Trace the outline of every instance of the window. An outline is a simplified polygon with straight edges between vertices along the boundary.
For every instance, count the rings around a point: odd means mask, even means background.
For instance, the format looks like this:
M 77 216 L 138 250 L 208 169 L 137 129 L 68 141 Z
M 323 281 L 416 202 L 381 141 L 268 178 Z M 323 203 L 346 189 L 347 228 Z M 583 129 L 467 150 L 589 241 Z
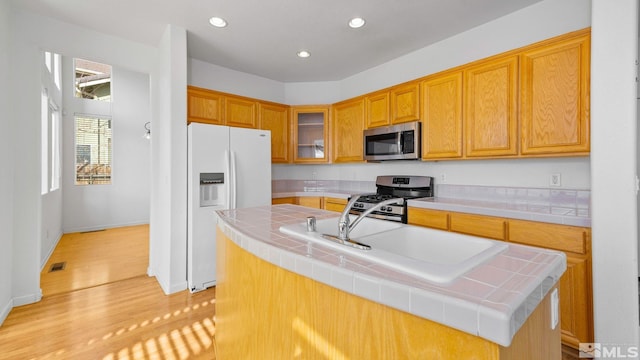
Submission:
M 47 89 L 43 88 L 41 99 L 41 195 L 60 188 L 60 169 L 61 165 L 60 156 L 60 116 L 58 108 L 54 101 L 49 97 Z
M 111 66 L 91 61 L 80 59 L 74 59 L 75 79 L 75 96 L 78 98 L 92 99 L 110 102 L 111 100 Z
M 111 184 L 112 134 L 111 119 L 107 117 L 98 117 L 92 116 L 76 115 L 75 120 L 76 178 L 75 185 L 104 184 Z

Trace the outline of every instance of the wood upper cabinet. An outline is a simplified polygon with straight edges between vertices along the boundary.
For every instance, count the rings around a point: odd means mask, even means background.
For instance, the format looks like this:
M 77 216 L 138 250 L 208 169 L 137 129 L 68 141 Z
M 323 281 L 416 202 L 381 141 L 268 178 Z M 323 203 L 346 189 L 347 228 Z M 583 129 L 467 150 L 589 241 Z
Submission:
M 272 163 L 291 163 L 290 121 L 289 114 L 289 106 L 266 103 L 259 103 L 259 128 L 265 130 L 271 130 L 271 153 Z
M 216 92 L 191 86 L 187 86 L 187 123 L 196 122 L 220 125 L 224 123 L 223 113 L 224 105 L 224 96 Z
M 234 127 L 257 128 L 257 102 L 253 100 L 237 97 L 225 96 L 225 125 Z
M 422 159 L 458 158 L 462 156 L 462 131 L 463 127 L 462 108 L 462 99 L 463 80 L 462 71 L 457 71 L 439 74 L 428 78 L 421 82 L 422 110 L 423 121 L 422 126 Z
M 517 155 L 518 117 L 518 57 L 515 55 L 504 58 L 493 59 L 465 68 L 464 73 L 464 117 L 465 139 L 465 153 L 466 157 Z
M 366 115 L 366 128 L 372 128 L 390 125 L 390 108 L 389 91 L 383 91 L 370 94 L 365 97 Z
M 329 160 L 329 146 L 328 142 L 329 126 L 329 106 L 293 106 L 291 110 L 293 133 L 293 161 L 296 163 L 327 163 Z
M 420 119 L 420 83 L 416 81 L 413 82 L 393 87 L 390 91 L 391 109 L 391 123 L 394 124 L 414 121 Z
M 355 162 L 364 161 L 363 150 L 363 135 L 365 111 L 365 98 L 358 98 L 333 105 L 332 110 L 332 121 L 331 125 L 333 157 L 333 162 Z
M 562 38 L 547 42 L 522 52 L 521 57 L 521 151 L 523 155 L 571 153 L 586 154 L 590 151 L 590 38 L 588 30 L 571 33 Z

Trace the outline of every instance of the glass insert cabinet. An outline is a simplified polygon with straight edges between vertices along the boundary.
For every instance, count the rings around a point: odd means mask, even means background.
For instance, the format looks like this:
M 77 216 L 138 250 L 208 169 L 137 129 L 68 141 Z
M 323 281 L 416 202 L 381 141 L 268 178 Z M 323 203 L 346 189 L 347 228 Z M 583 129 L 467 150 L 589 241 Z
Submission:
M 294 135 L 294 162 L 301 163 L 323 163 L 328 162 L 329 156 L 329 152 L 327 140 L 328 138 L 328 120 L 329 106 L 301 106 L 292 108 L 293 125 Z

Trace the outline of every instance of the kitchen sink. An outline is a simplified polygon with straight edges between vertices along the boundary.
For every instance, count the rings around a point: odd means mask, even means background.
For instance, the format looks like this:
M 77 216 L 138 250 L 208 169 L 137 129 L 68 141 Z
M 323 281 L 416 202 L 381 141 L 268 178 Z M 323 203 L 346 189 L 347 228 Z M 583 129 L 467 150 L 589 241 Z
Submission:
M 478 237 L 370 218 L 365 218 L 353 230 L 350 235 L 351 240 L 371 246 L 371 250 L 362 250 L 325 239 L 322 234 L 337 235 L 338 218 L 318 220 L 316 232 L 306 232 L 306 223 L 286 225 L 280 228 L 281 232 L 298 238 L 338 250 L 345 253 L 419 277 L 427 281 L 439 284 L 448 284 L 472 269 L 486 262 L 509 247 L 506 243 Z

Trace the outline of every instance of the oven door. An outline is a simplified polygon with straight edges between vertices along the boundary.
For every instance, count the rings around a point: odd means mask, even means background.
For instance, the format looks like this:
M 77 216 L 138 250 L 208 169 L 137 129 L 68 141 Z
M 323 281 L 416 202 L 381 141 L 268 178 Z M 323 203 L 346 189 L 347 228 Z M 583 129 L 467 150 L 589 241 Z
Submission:
M 409 123 L 365 130 L 364 133 L 364 156 L 365 160 L 373 161 L 394 160 L 415 160 L 420 158 L 421 154 L 421 136 L 420 131 L 421 127 L 419 122 Z

